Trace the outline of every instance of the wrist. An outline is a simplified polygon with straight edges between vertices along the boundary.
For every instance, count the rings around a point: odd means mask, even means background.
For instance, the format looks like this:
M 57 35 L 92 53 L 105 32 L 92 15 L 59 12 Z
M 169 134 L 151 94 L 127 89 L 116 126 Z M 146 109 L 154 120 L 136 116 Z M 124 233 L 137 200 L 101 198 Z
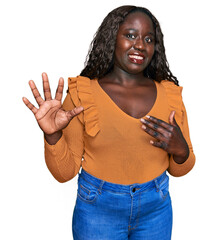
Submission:
M 186 153 L 179 155 L 177 155 L 173 154 L 173 160 L 178 164 L 182 164 L 183 163 L 188 159 L 189 155 L 189 148 L 186 152 Z
M 44 133 L 44 137 L 48 144 L 51 145 L 55 145 L 62 136 L 62 131 L 57 131 L 59 132 L 56 132 L 52 134 L 48 134 Z

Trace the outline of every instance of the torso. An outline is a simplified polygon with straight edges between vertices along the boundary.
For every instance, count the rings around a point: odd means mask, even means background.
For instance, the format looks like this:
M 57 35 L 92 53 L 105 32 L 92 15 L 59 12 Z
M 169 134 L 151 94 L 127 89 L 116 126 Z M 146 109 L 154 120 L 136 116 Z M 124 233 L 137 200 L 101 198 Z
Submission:
M 150 111 L 154 104 L 156 100 L 157 96 L 157 91 L 155 83 L 151 80 L 145 81 L 146 82 L 142 84 L 144 85 L 135 86 L 131 88 L 128 88 L 124 87 L 117 83 L 115 83 L 105 78 L 101 78 L 103 79 L 98 80 L 98 82 L 101 87 L 114 102 L 122 111 L 131 116 L 138 119 L 143 117 Z

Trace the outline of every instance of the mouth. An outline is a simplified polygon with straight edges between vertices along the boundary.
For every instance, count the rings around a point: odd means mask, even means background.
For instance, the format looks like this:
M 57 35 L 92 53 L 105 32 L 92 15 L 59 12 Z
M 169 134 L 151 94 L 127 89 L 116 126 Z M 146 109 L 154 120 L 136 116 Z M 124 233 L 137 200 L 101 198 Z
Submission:
M 145 60 L 145 57 L 141 55 L 128 55 L 129 58 L 131 62 L 138 64 L 143 64 Z

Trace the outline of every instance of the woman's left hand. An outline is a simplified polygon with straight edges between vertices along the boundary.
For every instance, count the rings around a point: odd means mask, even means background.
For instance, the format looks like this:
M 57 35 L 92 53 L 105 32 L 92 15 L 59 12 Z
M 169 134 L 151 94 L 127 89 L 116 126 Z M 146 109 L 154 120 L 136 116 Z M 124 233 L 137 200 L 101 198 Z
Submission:
M 151 144 L 156 147 L 161 148 L 170 154 L 174 155 L 173 156 L 174 161 L 175 161 L 180 164 L 184 162 L 185 162 L 189 155 L 189 148 L 187 143 L 182 133 L 180 128 L 177 123 L 174 117 L 175 115 L 175 111 L 170 112 L 169 120 L 169 124 L 164 121 L 156 118 L 152 116 L 146 116 L 147 119 L 141 119 L 142 124 L 143 123 L 142 127 L 144 130 L 146 132 L 153 137 L 159 141 L 150 141 Z

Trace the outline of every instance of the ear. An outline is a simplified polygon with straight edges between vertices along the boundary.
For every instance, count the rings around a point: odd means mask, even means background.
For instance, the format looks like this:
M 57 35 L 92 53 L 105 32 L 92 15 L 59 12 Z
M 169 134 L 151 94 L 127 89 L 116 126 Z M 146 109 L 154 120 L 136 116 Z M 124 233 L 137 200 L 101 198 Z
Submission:
M 170 115 L 169 116 L 169 123 L 172 125 L 177 126 L 177 124 L 175 118 L 175 114 L 176 112 L 175 111 L 171 111 Z

